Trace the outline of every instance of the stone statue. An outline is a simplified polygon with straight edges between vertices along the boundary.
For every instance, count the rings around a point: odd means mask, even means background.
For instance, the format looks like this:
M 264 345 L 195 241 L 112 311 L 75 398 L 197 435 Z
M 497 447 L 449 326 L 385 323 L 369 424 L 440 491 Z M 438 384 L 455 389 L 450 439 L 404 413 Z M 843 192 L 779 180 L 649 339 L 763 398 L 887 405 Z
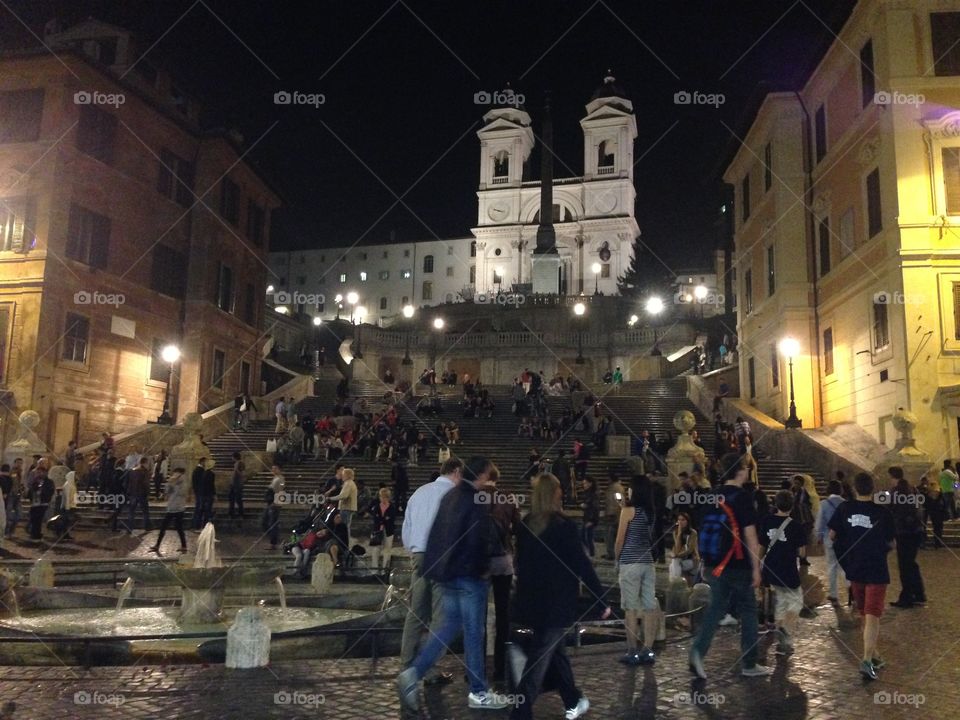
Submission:
M 674 490 L 678 482 L 678 476 L 680 472 L 692 472 L 697 464 L 705 468 L 706 464 L 706 458 L 704 450 L 693 442 L 689 432 L 695 428 L 696 418 L 689 410 L 680 410 L 674 415 L 673 422 L 674 426 L 680 433 L 675 444 L 667 453 L 667 463 L 669 474 L 669 484 L 668 491 Z
M 202 425 L 202 416 L 198 413 L 192 412 L 186 414 L 183 419 L 183 425 L 184 439 L 170 450 L 169 467 L 172 470 L 181 466 L 189 473 L 196 465 L 201 457 L 209 457 L 210 452 L 208 447 L 203 442 L 201 437 Z
M 11 464 L 18 458 L 24 461 L 25 466 L 29 465 L 33 455 L 42 455 L 49 452 L 47 447 L 36 434 L 35 429 L 40 424 L 40 417 L 38 413 L 32 410 L 26 410 L 20 414 L 17 430 L 17 436 L 6 448 L 4 454 L 4 462 Z

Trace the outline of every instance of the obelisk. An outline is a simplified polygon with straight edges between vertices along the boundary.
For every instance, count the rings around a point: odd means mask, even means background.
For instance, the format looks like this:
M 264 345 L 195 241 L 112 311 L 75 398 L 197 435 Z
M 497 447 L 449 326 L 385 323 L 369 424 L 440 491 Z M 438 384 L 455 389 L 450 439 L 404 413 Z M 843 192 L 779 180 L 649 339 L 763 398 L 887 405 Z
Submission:
M 560 290 L 560 273 L 561 261 L 556 246 L 556 236 L 553 224 L 553 132 L 549 93 L 545 97 L 541 144 L 541 189 L 539 224 L 536 236 L 536 246 L 532 258 L 532 268 L 533 290 L 535 294 L 545 294 L 558 295 Z

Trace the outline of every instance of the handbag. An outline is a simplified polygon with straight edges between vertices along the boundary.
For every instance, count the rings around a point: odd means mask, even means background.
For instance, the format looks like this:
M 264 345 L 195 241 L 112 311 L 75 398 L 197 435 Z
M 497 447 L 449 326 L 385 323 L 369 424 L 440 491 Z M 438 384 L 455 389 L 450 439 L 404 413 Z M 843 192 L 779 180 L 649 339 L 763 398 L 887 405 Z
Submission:
M 384 539 L 384 531 L 381 530 L 377 530 L 372 532 L 369 544 L 371 547 L 382 546 Z
M 268 439 L 266 442 L 266 452 L 277 452 L 277 439 Z

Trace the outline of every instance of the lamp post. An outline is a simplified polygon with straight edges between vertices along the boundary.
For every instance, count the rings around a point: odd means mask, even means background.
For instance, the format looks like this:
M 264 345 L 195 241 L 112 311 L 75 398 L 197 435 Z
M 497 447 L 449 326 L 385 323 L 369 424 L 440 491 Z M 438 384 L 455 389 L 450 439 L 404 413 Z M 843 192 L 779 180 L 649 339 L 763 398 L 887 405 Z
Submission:
M 347 303 L 351 306 L 350 320 L 352 324 L 354 322 L 355 306 L 359 301 L 359 297 L 356 292 L 350 291 L 352 292 L 347 293 L 346 298 Z
M 652 296 L 645 302 L 645 309 L 648 314 L 652 316 L 652 322 L 654 334 L 654 343 L 651 351 L 651 355 L 658 355 L 662 354 L 658 347 L 657 325 L 656 322 L 657 318 L 663 311 L 665 306 L 663 300 L 657 296 Z
M 431 358 L 430 367 L 435 373 L 435 367 L 437 351 L 437 333 L 433 333 L 431 336 Z M 442 331 L 445 325 L 445 320 L 441 317 L 435 317 L 432 323 L 433 327 L 437 332 Z M 436 390 L 435 382 L 431 386 L 431 395 L 435 394 Z
M 402 361 L 402 365 L 408 366 L 412 365 L 412 359 L 410 355 L 410 341 L 412 332 L 412 328 L 408 326 L 405 341 L 405 355 Z M 405 305 L 402 310 L 403 317 L 409 321 L 413 318 L 416 309 L 411 305 Z
M 339 320 L 340 318 L 340 312 L 342 308 L 343 298 L 343 294 L 337 294 L 334 298 L 337 310 L 336 313 L 336 319 Z
M 173 366 L 179 359 L 181 355 L 180 349 L 176 345 L 170 344 L 163 347 L 161 351 L 161 359 L 168 364 L 168 376 L 162 413 L 157 420 L 157 424 L 168 425 L 174 425 L 174 418 L 170 411 L 171 388 L 173 380 Z
M 364 306 L 356 306 L 355 311 L 356 320 L 355 323 L 357 327 L 356 334 L 357 336 L 356 351 L 353 356 L 357 359 L 362 359 L 363 357 L 361 346 L 361 339 L 362 323 L 367 311 Z
M 497 295 L 501 294 L 502 290 L 502 284 L 503 280 L 504 270 L 502 266 L 497 266 L 495 269 L 495 280 L 497 287 Z
M 595 276 L 595 295 L 599 295 L 599 278 L 602 268 L 601 263 L 593 263 L 591 267 L 592 271 Z
M 317 373 L 319 373 L 319 359 L 321 343 L 321 334 L 320 327 L 322 324 L 322 318 L 319 316 L 314 316 L 312 321 L 315 328 L 315 337 L 316 349 L 313 354 L 314 358 L 314 368 Z
M 698 302 L 700 309 L 700 318 L 703 319 L 704 312 L 703 309 L 703 305 L 708 295 L 708 291 L 707 287 L 701 284 L 694 288 L 694 297 Z
M 586 308 L 583 303 L 576 303 L 573 308 L 573 311 L 576 319 L 577 327 L 578 349 L 578 355 L 575 361 L 579 366 L 585 363 L 582 350 L 582 318 L 585 314 Z
M 789 389 L 789 414 L 784 423 L 785 427 L 795 429 L 802 427 L 802 420 L 798 418 L 796 412 L 793 371 L 793 360 L 799 353 L 799 342 L 795 339 L 791 337 L 786 337 L 780 341 L 779 347 L 782 354 L 788 359 Z

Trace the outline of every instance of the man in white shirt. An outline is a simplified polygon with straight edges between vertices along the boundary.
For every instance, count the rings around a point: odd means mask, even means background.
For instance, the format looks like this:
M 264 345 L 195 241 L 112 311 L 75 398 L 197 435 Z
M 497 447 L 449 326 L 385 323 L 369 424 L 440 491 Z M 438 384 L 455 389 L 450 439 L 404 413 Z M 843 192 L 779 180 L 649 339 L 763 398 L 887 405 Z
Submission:
M 411 554 L 412 566 L 410 603 L 404 624 L 401 647 L 401 667 L 408 668 L 416 656 L 422 633 L 429 628 L 438 628 L 441 623 L 441 593 L 438 585 L 422 576 L 424 569 L 422 565 L 428 539 L 442 499 L 447 493 L 462 481 L 464 463 L 454 456 L 442 464 L 438 479 L 419 487 L 408 500 L 402 528 L 402 542 Z M 451 681 L 450 673 L 438 673 L 424 679 L 425 685 Z

